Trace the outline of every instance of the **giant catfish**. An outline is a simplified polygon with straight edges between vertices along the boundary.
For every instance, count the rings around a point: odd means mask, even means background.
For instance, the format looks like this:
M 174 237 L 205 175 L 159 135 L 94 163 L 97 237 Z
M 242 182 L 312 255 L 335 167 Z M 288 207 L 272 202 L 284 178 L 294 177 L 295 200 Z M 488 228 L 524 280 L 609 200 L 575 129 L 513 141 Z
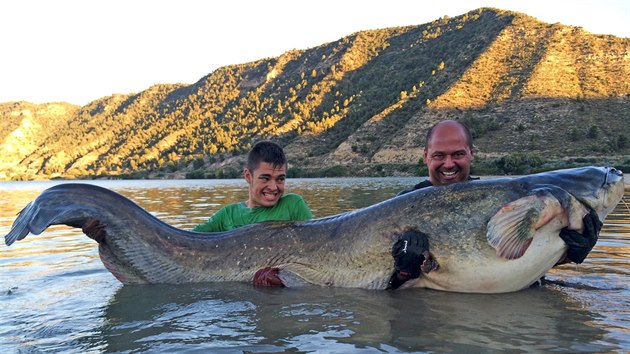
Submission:
M 127 198 L 107 189 L 87 184 L 73 183 L 60 184 L 44 191 L 21 211 L 5 239 L 7 246 L 31 233 L 40 234 L 50 225 L 63 224 L 78 228 L 96 219 L 104 226 L 105 236 L 98 240 L 99 254 L 106 268 L 123 283 L 174 283 L 238 281 L 251 282 L 256 272 L 263 269 L 276 268 L 284 286 L 322 286 L 385 289 L 394 269 L 392 247 L 401 233 L 414 229 L 428 236 L 428 252 L 437 266 L 401 287 L 422 287 L 458 292 L 497 293 L 517 291 L 531 285 L 564 257 L 567 247 L 558 234 L 562 228 L 581 230 L 583 218 L 592 208 L 602 221 L 621 200 L 624 190 L 623 174 L 614 168 L 587 167 L 554 171 L 514 178 L 487 179 L 417 190 L 359 210 L 302 222 L 266 222 L 218 233 L 197 233 L 175 228 L 159 220 Z

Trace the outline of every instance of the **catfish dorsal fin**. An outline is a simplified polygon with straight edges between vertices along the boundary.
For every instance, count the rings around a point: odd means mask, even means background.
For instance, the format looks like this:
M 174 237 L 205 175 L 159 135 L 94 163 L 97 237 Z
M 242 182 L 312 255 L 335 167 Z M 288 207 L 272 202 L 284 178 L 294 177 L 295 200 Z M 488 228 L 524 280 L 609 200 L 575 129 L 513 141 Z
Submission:
M 558 215 L 563 213 L 563 209 L 560 203 L 554 196 L 549 193 L 536 193 L 536 195 L 530 195 L 516 200 L 506 204 L 490 219 L 487 229 L 487 238 L 490 245 L 495 248 L 498 256 L 509 260 L 518 259 L 525 253 L 531 243 L 536 230 L 546 224 L 550 220 Z

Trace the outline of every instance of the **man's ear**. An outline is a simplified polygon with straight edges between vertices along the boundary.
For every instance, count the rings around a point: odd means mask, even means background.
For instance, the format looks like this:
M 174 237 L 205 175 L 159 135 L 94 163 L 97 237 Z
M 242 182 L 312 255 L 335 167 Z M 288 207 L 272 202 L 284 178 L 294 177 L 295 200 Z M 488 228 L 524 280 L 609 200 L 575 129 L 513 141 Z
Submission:
M 248 184 L 251 184 L 253 177 L 252 173 L 250 172 L 248 168 L 244 168 L 243 173 L 243 175 Z
M 423 163 L 426 164 L 427 164 L 427 150 L 426 146 L 423 150 Z

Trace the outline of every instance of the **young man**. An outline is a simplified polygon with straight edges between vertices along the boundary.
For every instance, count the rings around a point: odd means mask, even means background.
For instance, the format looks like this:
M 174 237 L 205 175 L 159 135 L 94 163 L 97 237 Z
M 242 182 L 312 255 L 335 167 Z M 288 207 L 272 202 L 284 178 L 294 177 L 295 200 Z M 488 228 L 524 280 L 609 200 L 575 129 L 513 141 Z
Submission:
M 474 157 L 472 137 L 469 130 L 463 123 L 452 120 L 440 121 L 430 128 L 427 133 L 423 157 L 424 162 L 428 168 L 428 178 L 410 189 L 399 192 L 398 196 L 420 189 L 433 186 L 443 186 L 455 183 L 478 179 L 470 177 L 470 168 Z M 406 281 L 420 276 L 420 265 L 424 258 L 422 252 L 428 239 L 426 235 L 414 232 L 402 234 L 391 250 L 395 261 L 395 270 L 388 287 L 394 289 L 400 286 Z M 597 241 L 602 224 L 595 212 L 591 210 L 583 219 L 583 233 L 565 228 L 561 230 L 560 236 L 569 248 L 564 258 L 557 263 L 562 264 L 570 262 L 582 263 Z
M 283 150 L 278 144 L 268 141 L 261 141 L 254 145 L 248 155 L 247 165 L 244 169 L 243 174 L 249 186 L 249 195 L 247 200 L 225 206 L 215 213 L 207 222 L 198 225 L 192 229 L 198 232 L 211 232 L 226 231 L 246 225 L 265 221 L 280 220 L 307 220 L 312 218 L 312 214 L 306 203 L 301 196 L 292 193 L 284 195 L 285 184 L 287 169 L 287 161 Z

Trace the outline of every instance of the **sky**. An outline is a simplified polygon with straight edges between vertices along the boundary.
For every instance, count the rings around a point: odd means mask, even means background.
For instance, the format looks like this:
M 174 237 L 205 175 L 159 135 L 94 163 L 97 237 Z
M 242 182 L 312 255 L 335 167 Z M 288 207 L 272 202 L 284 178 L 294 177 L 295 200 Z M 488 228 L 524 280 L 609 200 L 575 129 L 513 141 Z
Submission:
M 221 1 L 179 0 L 0 0 L 0 102 L 25 101 L 34 103 L 63 102 L 84 105 L 94 100 L 117 93 L 126 94 L 140 92 L 157 83 L 177 83 L 192 84 L 221 66 L 244 63 L 264 58 L 275 57 L 291 49 L 306 49 L 337 40 L 358 31 L 428 23 L 445 15 L 453 17 L 481 7 L 492 7 L 525 13 L 544 22 L 580 26 L 590 33 L 630 37 L 630 0 L 430 0 L 309 0 L 225 0 Z

